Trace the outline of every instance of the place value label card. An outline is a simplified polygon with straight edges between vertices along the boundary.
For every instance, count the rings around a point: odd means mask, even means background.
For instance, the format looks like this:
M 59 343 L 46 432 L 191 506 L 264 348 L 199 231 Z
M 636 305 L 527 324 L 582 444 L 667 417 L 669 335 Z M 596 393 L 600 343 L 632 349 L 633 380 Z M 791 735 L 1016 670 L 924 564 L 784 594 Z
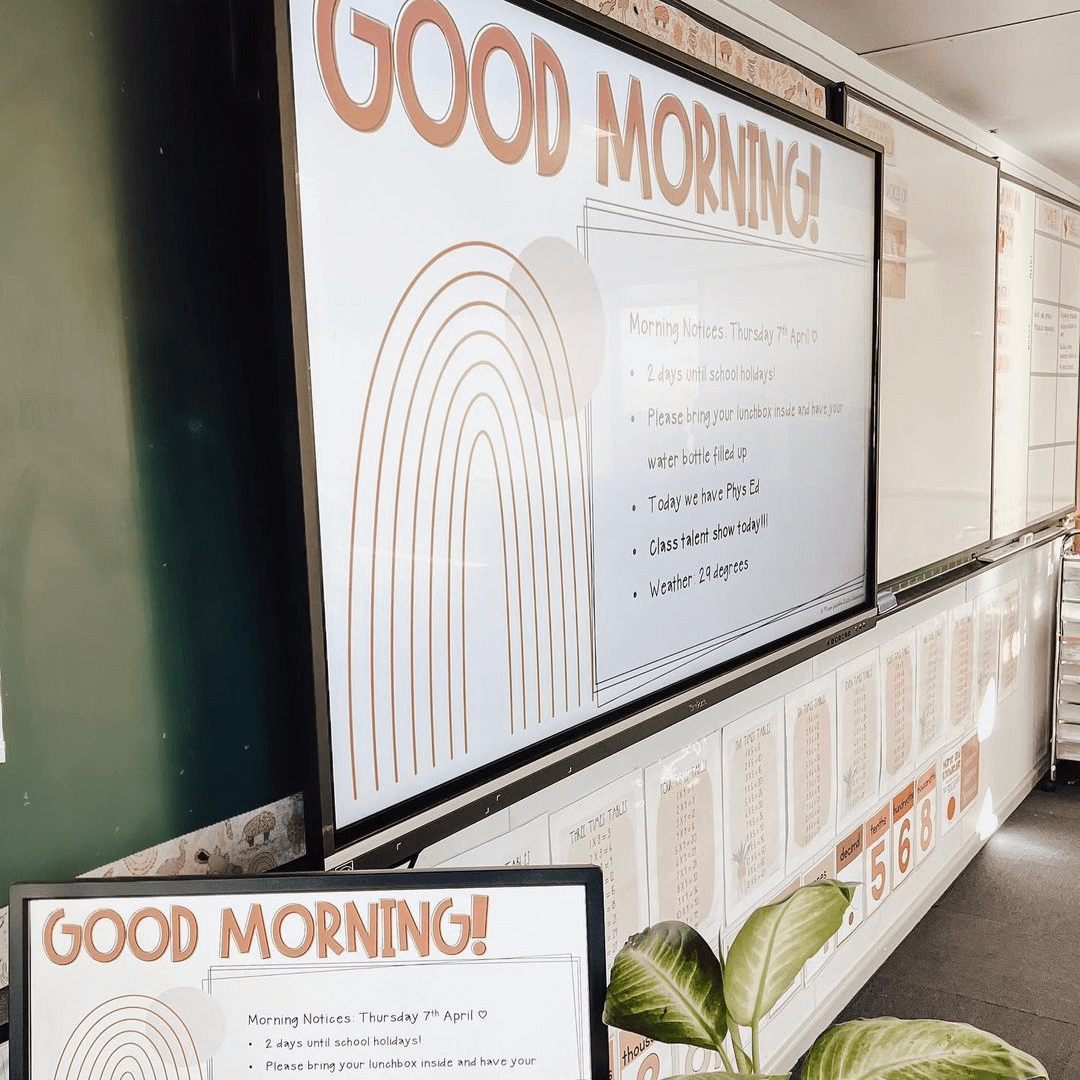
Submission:
M 723 917 L 722 841 L 721 820 L 721 743 L 717 732 L 645 769 L 646 811 L 649 844 L 650 922 L 680 920 L 702 931 L 718 929 Z
M 724 827 L 726 920 L 730 925 L 779 886 L 784 874 L 785 856 L 784 701 L 780 699 L 725 726 L 722 731 L 724 807 Z
M 855 894 L 843 918 L 837 937 L 838 944 L 844 942 L 863 921 L 867 900 L 867 889 L 868 883 L 865 871 L 864 844 L 865 827 L 861 824 L 836 844 L 835 857 L 837 879 L 856 886 Z
M 596 1053 L 590 1029 L 590 962 L 585 885 L 535 885 L 516 869 L 467 878 L 467 871 L 425 871 L 427 887 L 403 887 L 401 874 L 384 875 L 385 886 L 358 889 L 295 879 L 298 887 L 222 892 L 236 883 L 205 882 L 123 889 L 86 882 L 57 895 L 22 902 L 29 973 L 26 986 L 29 1029 L 20 1034 L 28 1055 L 27 1080 L 52 1080 L 56 1077 L 140 1077 L 144 1080 L 316 1074 L 428 1078 L 525 1076 L 550 1080 L 589 1076 Z M 536 1023 L 536 1001 L 544 1001 L 544 1024 Z M 559 871 L 585 879 L 593 871 Z
M 938 767 L 936 762 L 930 765 L 919 777 L 916 782 L 916 820 L 918 841 L 916 845 L 916 865 L 920 865 L 932 852 L 936 844 L 938 809 L 938 786 L 937 781 Z

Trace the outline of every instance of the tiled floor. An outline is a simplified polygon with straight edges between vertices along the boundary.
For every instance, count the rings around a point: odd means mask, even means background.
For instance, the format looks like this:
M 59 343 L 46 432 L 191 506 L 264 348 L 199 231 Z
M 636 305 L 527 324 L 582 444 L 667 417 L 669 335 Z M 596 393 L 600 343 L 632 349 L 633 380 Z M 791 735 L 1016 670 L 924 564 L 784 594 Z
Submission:
M 862 1017 L 938 1018 L 969 1023 L 994 1032 L 1042 1061 L 1052 1080 L 1080 1080 L 1080 786 L 1059 781 L 1055 792 L 1033 791 L 837 1019 L 841 1021 Z

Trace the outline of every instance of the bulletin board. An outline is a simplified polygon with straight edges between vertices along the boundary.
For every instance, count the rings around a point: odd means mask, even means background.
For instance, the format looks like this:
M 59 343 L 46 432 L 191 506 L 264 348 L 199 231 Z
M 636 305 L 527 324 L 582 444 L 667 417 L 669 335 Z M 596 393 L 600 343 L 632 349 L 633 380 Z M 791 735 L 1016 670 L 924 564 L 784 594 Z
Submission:
M 707 67 L 565 3 L 458 0 L 440 6 L 393 0 L 354 18 L 334 3 L 296 0 L 278 5 L 287 177 L 297 177 L 291 210 L 296 340 L 305 461 L 321 750 L 322 829 L 327 854 L 499 776 L 542 780 L 531 764 L 666 701 L 663 724 L 702 706 L 702 680 L 732 678 L 749 663 L 790 662 L 794 650 L 864 628 L 873 616 L 876 249 L 880 158 L 867 141 L 734 87 Z
M 1071 511 L 1075 505 L 1077 448 L 1077 400 L 1080 377 L 1080 208 L 1005 174 L 1000 179 L 994 433 L 993 538 L 1003 540 Z
M 884 147 L 885 156 L 882 244 L 881 355 L 878 498 L 878 579 L 883 585 L 986 544 L 990 539 L 994 381 L 995 281 L 998 166 L 995 160 L 952 141 L 844 87 L 842 96 L 846 124 Z

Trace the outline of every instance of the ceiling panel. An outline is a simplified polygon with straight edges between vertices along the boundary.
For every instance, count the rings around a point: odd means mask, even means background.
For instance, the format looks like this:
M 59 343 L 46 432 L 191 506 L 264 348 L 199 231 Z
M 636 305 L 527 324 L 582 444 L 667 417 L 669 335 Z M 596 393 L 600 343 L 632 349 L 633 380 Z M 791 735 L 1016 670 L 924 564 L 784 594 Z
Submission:
M 1003 140 L 1074 182 L 1080 184 L 1080 125 L 1077 118 L 1080 99 L 1080 12 L 1069 15 L 901 49 L 872 57 L 873 62 L 988 130 L 997 132 Z
M 777 0 L 778 5 L 854 51 L 863 53 L 1029 20 L 1070 12 L 1078 6 L 1075 0 L 928 0 Z

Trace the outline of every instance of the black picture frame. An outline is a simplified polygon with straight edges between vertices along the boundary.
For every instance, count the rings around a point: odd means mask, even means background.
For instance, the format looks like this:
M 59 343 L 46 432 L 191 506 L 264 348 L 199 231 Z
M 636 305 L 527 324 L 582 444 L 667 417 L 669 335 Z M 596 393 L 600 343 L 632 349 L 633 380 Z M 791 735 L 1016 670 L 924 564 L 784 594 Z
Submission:
M 400 894 L 418 890 L 471 890 L 537 887 L 582 888 L 586 921 L 588 1000 L 585 1004 L 589 1025 L 590 1043 L 587 1055 L 594 1080 L 608 1076 L 608 1032 L 603 1020 L 606 974 L 602 870 L 592 866 L 463 869 L 375 870 L 359 873 L 323 872 L 235 877 L 187 877 L 148 879 L 81 879 L 58 883 L 19 883 L 10 888 L 10 946 L 11 968 L 10 1066 L 12 1080 L 23 1080 L 29 1073 L 33 1034 L 30 987 L 33 976 L 26 938 L 30 905 L 38 901 L 55 902 L 76 899 L 135 898 L 168 902 L 187 897 L 264 896 L 301 893 L 332 895 L 367 892 Z M 483 963 L 483 957 L 470 962 Z
M 704 672 L 610 710 L 573 728 L 357 821 L 338 826 L 335 813 L 324 600 L 307 325 L 288 0 L 275 0 L 279 87 L 301 455 L 315 702 L 316 747 L 304 800 L 309 834 L 322 842 L 308 854 L 328 867 L 356 868 L 400 865 L 428 846 L 600 760 L 872 627 L 876 620 L 877 481 L 876 434 L 879 409 L 880 266 L 883 165 L 880 147 L 840 125 L 794 106 L 649 37 L 566 0 L 503 0 L 506 4 L 555 23 L 796 126 L 807 133 L 867 154 L 874 159 L 874 280 L 869 391 L 871 407 L 867 478 L 867 577 L 861 606 Z

